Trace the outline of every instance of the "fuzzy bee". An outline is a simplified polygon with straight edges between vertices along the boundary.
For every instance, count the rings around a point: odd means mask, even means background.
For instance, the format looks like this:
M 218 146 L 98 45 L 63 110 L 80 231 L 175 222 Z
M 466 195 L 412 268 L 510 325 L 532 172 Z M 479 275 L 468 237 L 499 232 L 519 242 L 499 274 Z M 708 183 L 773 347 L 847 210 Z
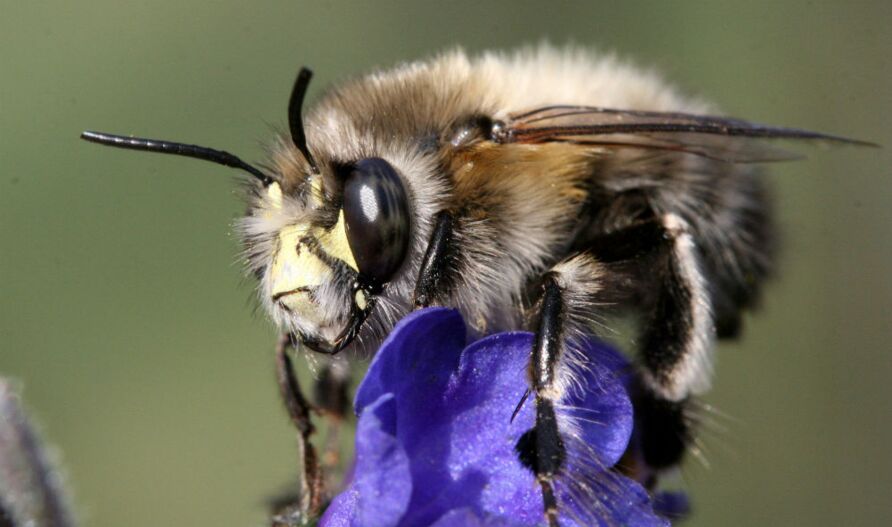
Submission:
M 107 145 L 194 157 L 242 169 L 254 176 L 248 187 L 248 213 L 239 223 L 248 269 L 259 278 L 259 298 L 283 333 L 278 352 L 280 381 L 290 412 L 305 439 L 311 431 L 307 403 L 297 386 L 285 348 L 300 345 L 322 354 L 373 351 L 397 320 L 415 308 L 439 304 L 457 308 L 479 334 L 527 327 L 538 335 L 530 356 L 528 392 L 536 411 L 533 451 L 519 453 L 543 487 L 543 515 L 553 527 L 559 514 L 552 479 L 561 473 L 565 450 L 553 409 L 587 358 L 574 354 L 573 335 L 597 333 L 600 317 L 618 312 L 638 319 L 637 354 L 644 387 L 635 404 L 641 420 L 644 461 L 658 471 L 679 464 L 691 435 L 684 405 L 709 387 L 714 340 L 737 337 L 743 311 L 753 307 L 773 264 L 774 232 L 766 192 L 755 164 L 792 158 L 764 140 L 781 139 L 859 142 L 797 129 L 771 127 L 710 115 L 710 106 L 684 98 L 654 76 L 615 60 L 578 51 L 541 48 L 511 55 L 487 54 L 471 59 L 460 51 L 356 78 L 330 88 L 304 117 L 301 110 L 311 73 L 305 69 L 298 75 L 288 107 L 289 135 L 278 138 L 262 170 L 220 150 L 169 142 L 84 131 L 82 138 Z M 317 459 L 311 448 L 304 452 L 309 492 L 302 509 L 317 509 L 322 499 Z M 322 374 L 325 404 L 336 414 L 344 412 L 343 375 Z

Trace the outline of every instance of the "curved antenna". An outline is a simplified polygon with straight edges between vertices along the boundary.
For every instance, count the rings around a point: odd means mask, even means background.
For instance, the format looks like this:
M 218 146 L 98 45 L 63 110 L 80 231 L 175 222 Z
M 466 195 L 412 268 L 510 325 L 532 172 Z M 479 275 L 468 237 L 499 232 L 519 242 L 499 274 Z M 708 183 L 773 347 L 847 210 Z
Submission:
M 227 152 L 200 146 L 167 141 L 117 135 L 91 131 L 84 131 L 80 137 L 86 141 L 120 148 L 177 155 L 210 161 L 222 165 L 245 170 L 259 180 L 265 186 L 271 184 L 275 179 L 235 156 Z
M 302 107 L 309 83 L 312 77 L 312 71 L 305 67 L 302 67 L 296 78 L 290 98 L 288 108 L 288 113 L 289 127 L 292 141 L 295 146 L 303 155 L 315 173 L 319 173 L 319 168 L 307 147 L 307 143 L 302 120 Z

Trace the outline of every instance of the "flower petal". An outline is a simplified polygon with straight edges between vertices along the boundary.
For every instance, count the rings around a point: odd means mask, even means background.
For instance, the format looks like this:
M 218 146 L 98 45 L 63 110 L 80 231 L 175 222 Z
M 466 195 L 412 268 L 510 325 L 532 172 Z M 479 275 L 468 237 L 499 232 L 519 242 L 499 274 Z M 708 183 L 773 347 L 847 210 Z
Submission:
M 621 354 L 602 342 L 592 339 L 587 339 L 578 345 L 580 350 L 588 360 L 582 373 L 581 390 L 572 390 L 560 405 L 559 414 L 564 420 L 574 422 L 579 433 L 577 440 L 586 448 L 593 461 L 597 461 L 604 468 L 611 467 L 617 463 L 627 448 L 634 427 L 633 408 L 621 378 L 630 368 L 628 361 Z
M 384 527 L 396 525 L 405 513 L 412 490 L 408 456 L 396 438 L 396 402 L 393 394 L 385 394 L 367 407 L 357 427 L 354 478 L 347 490 L 332 501 L 321 521 L 319 526 L 359 525 L 373 527 Z
M 482 525 L 533 525 L 543 523 L 542 493 L 532 473 L 518 461 L 515 448 L 519 438 L 535 424 L 535 404 L 526 403 L 512 422 L 512 413 L 528 387 L 528 365 L 535 336 L 528 332 L 503 333 L 486 337 L 465 348 L 466 332 L 462 317 L 452 309 L 432 308 L 416 311 L 400 322 L 379 350 L 357 392 L 356 405 L 359 421 L 354 478 L 347 490 L 334 500 L 320 525 Z M 625 450 L 632 432 L 632 408 L 625 387 L 631 369 L 624 357 L 605 345 L 592 340 L 579 345 L 588 362 L 579 374 L 579 388 L 558 404 L 559 425 L 567 447 L 567 463 L 554 484 L 561 504 L 561 526 L 606 525 L 663 526 L 666 522 L 653 514 L 647 492 L 635 482 L 610 470 Z
M 529 524 L 520 523 L 509 518 L 505 517 L 496 517 L 490 516 L 485 518 L 481 518 L 468 508 L 452 510 L 436 521 L 431 527 L 527 527 Z
M 457 311 L 445 308 L 429 308 L 416 311 L 408 315 L 397 324 L 376 354 L 365 377 L 357 389 L 354 405 L 357 415 L 361 414 L 364 408 L 386 393 L 398 394 L 405 389 L 414 390 L 417 394 L 419 385 L 426 385 L 426 393 L 439 398 L 444 387 L 433 384 L 431 376 L 444 381 L 455 368 L 461 351 L 466 341 L 466 332 L 464 322 Z
M 424 481 L 425 485 L 417 485 L 413 495 L 405 525 L 429 524 L 448 511 L 460 507 L 470 507 L 481 514 L 490 513 L 512 517 L 522 524 L 537 524 L 542 518 L 541 493 L 531 472 L 519 463 L 514 448 L 519 436 L 533 425 L 532 404 L 512 423 L 509 418 L 527 386 L 525 374 L 532 338 L 530 333 L 504 333 L 483 339 L 466 348 L 446 390 L 441 395 L 440 414 L 419 416 L 416 422 L 425 426 L 399 434 L 413 460 L 412 475 L 415 481 Z

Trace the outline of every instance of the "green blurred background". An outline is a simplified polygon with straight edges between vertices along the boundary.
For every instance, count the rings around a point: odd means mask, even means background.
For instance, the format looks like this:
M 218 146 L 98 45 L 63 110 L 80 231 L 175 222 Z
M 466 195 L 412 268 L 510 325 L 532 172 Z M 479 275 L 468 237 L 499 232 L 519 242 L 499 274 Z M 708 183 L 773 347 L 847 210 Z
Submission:
M 284 126 L 286 101 L 296 68 L 307 63 L 318 73 L 310 97 L 338 78 L 460 44 L 471 50 L 507 48 L 544 39 L 609 48 L 659 70 L 690 93 L 714 100 L 728 113 L 758 121 L 827 131 L 881 142 L 887 149 L 814 149 L 808 161 L 774 166 L 771 177 L 786 241 L 780 277 L 769 289 L 762 312 L 748 319 L 744 342 L 722 347 L 715 388 L 707 400 L 725 414 L 703 438 L 709 469 L 692 459 L 683 473 L 697 507 L 691 525 L 879 525 L 892 517 L 890 320 L 892 316 L 892 177 L 892 112 L 892 9 L 889 2 L 569 3 L 507 2 L 391 3 L 192 1 L 0 1 L 0 372 L 22 380 L 28 404 L 62 453 L 84 526 L 265 525 L 264 499 L 292 479 L 296 464 L 291 430 L 278 401 L 272 374 L 273 328 L 252 308 L 252 284 L 242 279 L 230 225 L 242 210 L 231 170 L 190 160 L 104 149 L 76 139 L 83 128 L 198 142 L 258 160 L 272 127 Z

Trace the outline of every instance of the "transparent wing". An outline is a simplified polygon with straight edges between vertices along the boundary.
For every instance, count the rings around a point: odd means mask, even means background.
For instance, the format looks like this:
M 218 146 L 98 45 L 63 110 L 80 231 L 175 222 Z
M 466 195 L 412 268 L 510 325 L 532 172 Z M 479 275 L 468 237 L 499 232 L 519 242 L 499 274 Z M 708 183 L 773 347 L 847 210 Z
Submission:
M 635 148 L 681 152 L 733 163 L 774 162 L 801 158 L 802 156 L 777 147 L 768 141 L 781 139 L 868 146 L 878 146 L 872 143 L 799 129 L 768 126 L 732 118 L 679 113 L 624 110 L 593 107 L 555 105 L 512 115 L 494 130 L 495 140 L 505 143 L 535 143 L 562 142 L 607 149 L 618 148 Z

